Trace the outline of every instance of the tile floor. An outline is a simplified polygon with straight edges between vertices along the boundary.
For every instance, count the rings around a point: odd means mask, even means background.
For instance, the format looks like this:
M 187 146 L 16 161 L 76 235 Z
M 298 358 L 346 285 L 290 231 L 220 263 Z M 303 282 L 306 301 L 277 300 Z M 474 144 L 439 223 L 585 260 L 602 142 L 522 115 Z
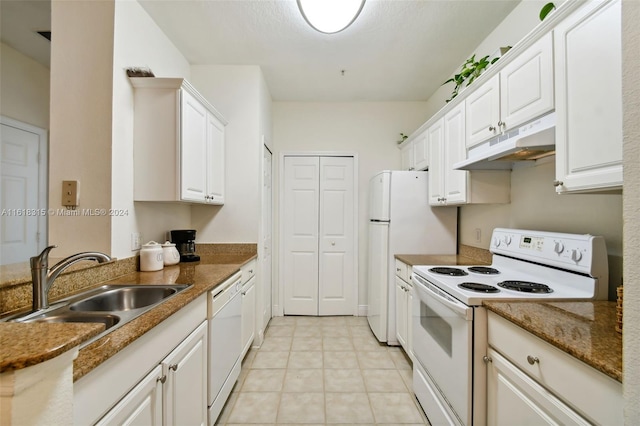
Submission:
M 412 369 L 402 349 L 379 344 L 370 330 L 365 317 L 286 317 L 273 317 L 266 331 L 264 344 L 258 349 L 251 349 L 244 360 L 240 377 L 218 420 L 218 425 L 263 424 L 267 425 L 284 424 L 368 424 L 416 424 L 423 425 L 428 423 L 411 390 Z

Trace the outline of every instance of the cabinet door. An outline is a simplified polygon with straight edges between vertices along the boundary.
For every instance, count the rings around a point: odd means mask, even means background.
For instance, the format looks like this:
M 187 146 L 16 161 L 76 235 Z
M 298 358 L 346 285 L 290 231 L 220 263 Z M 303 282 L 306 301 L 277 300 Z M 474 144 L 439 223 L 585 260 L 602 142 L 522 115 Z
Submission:
M 413 142 L 407 142 L 401 149 L 401 166 L 402 170 L 406 170 L 409 171 L 414 170 L 414 163 L 415 165 L 414 156 L 414 147 Z
M 500 120 L 500 98 L 499 75 L 498 74 L 478 88 L 465 99 L 466 117 L 466 141 L 467 147 L 471 147 L 488 139 L 498 134 L 500 130 L 497 125 Z
M 407 297 L 407 293 L 404 281 L 396 276 L 395 279 L 395 287 L 396 299 L 395 303 L 396 307 L 395 311 L 396 319 L 396 334 L 398 341 L 405 350 L 407 350 Z
M 208 111 L 194 96 L 182 89 L 181 94 L 181 111 L 180 176 L 181 200 L 190 201 L 204 202 L 206 194 L 206 176 Z M 162 169 L 157 171 L 162 174 Z
M 414 160 L 414 170 L 426 170 L 429 168 L 428 145 L 428 138 L 427 133 L 423 133 L 413 140 Z
M 443 205 L 445 200 L 445 155 L 444 136 L 440 133 L 435 133 L 428 141 L 428 149 L 430 161 L 428 187 L 429 205 Z
M 554 109 L 553 62 L 552 34 L 548 33 L 522 53 L 500 71 L 500 116 L 501 130 L 506 130 L 516 127 Z
M 163 394 L 165 425 L 207 425 L 207 322 L 205 321 L 199 326 L 175 349 L 163 360 L 162 365 L 163 373 L 167 376 Z
M 207 181 L 206 190 L 207 194 L 205 198 L 208 203 L 215 204 L 224 204 L 225 172 L 225 127 L 217 118 L 210 113 L 207 113 L 207 158 L 206 171 Z
M 466 158 L 465 132 L 465 103 L 461 103 L 444 116 L 444 157 L 443 166 L 444 196 L 447 205 L 459 204 L 463 204 L 467 202 L 467 181 L 469 172 L 461 170 L 454 170 L 452 165 Z
M 407 286 L 406 313 L 407 328 L 406 329 L 406 342 L 405 351 L 413 363 L 414 360 L 413 351 L 413 322 L 412 318 L 413 312 L 413 294 L 412 286 Z
M 159 364 L 114 407 L 97 423 L 97 426 L 118 425 L 160 426 L 163 424 L 162 419 L 162 386 L 161 381 L 163 375 L 161 366 Z
M 252 278 L 248 283 L 244 285 L 242 292 L 242 316 L 241 321 L 242 333 L 243 357 L 249 349 L 255 337 L 255 328 L 256 306 L 255 278 Z
M 603 2 L 593 1 L 587 3 L 559 24 L 554 30 L 555 54 L 556 108 L 557 119 L 556 134 L 556 189 L 558 193 L 578 191 L 620 188 L 623 180 L 622 169 L 622 96 L 621 73 L 621 4 L 619 0 Z
M 549 424 L 578 425 L 586 425 L 591 424 L 548 391 L 524 373 L 493 349 L 488 349 L 488 355 L 492 361 L 488 363 L 487 386 L 487 425 L 526 425 Z

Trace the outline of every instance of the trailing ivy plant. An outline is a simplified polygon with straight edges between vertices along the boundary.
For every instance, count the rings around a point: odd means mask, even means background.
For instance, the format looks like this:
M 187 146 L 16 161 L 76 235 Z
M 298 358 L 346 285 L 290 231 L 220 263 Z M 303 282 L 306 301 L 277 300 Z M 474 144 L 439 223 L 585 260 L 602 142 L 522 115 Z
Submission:
M 552 2 L 548 2 L 550 3 L 545 4 L 540 11 L 539 15 L 540 21 L 543 21 L 550 12 L 556 8 L 555 4 Z
M 449 102 L 457 96 L 466 80 L 466 88 L 490 65 L 496 62 L 500 57 L 495 58 L 490 61 L 488 55 L 476 61 L 474 53 L 462 66 L 460 73 L 456 74 L 451 78 L 443 83 L 443 85 L 452 82 L 456 83 L 450 99 L 445 102 Z

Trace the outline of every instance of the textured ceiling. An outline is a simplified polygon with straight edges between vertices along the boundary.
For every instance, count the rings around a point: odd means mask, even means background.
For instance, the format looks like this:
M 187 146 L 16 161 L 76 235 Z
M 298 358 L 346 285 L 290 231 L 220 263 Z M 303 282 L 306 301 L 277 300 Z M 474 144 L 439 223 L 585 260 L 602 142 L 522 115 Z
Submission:
M 299 13 L 295 0 L 139 0 L 143 7 L 192 64 L 260 65 L 274 101 L 418 101 L 428 99 L 473 50 L 502 20 L 520 0 L 367 0 L 359 17 L 352 26 L 337 34 L 322 34 L 310 28 Z M 0 0 L 2 8 L 2 39 L 18 50 L 29 51 L 29 44 L 38 48 L 29 56 L 42 58 L 42 46 L 47 47 L 46 41 L 33 34 L 33 30 L 45 29 L 50 7 L 46 1 L 18 0 Z M 8 41 L 9 32 L 21 34 Z M 19 10 L 23 17 L 15 18 Z

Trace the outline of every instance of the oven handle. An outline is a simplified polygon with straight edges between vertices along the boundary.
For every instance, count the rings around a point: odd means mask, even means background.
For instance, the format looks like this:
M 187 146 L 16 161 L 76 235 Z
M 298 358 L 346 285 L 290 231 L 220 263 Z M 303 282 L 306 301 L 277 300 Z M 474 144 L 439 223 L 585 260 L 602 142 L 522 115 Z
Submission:
M 468 321 L 473 320 L 473 308 L 466 305 L 446 293 L 416 274 L 412 274 L 413 281 L 433 297 L 440 303 Z

